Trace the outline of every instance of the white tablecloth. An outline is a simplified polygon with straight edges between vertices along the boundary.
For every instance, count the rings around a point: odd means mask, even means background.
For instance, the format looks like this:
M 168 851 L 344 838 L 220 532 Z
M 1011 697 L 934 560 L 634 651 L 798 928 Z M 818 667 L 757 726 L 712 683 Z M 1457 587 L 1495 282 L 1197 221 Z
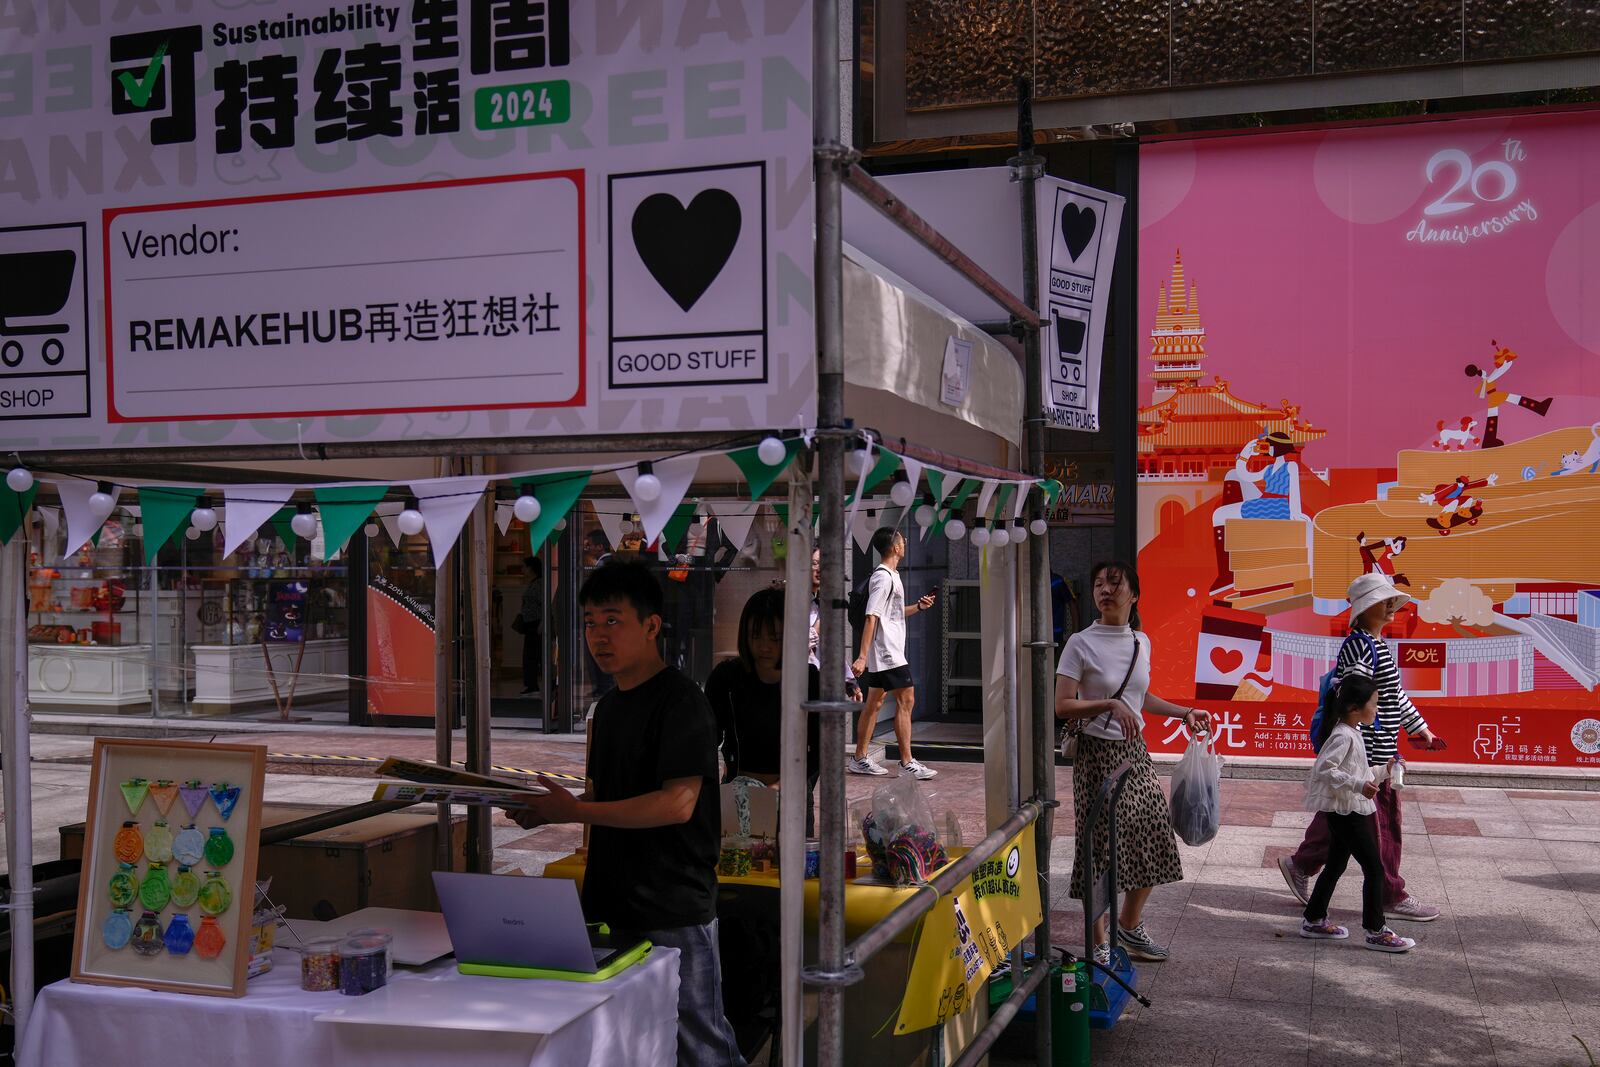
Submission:
M 605 990 L 610 999 L 551 1035 L 373 1026 L 317 1021 L 315 1017 L 354 1000 L 337 993 L 309 993 L 299 990 L 299 956 L 281 948 L 275 953 L 273 970 L 249 981 L 245 998 L 237 999 L 58 981 L 40 992 L 17 1058 L 18 1067 L 121 1067 L 201 1062 L 227 1067 L 552 1067 L 634 1064 L 669 1065 L 676 1063 L 678 980 L 676 949 L 655 948 L 644 961 L 602 984 L 460 976 L 452 957 L 422 970 L 396 969 L 393 982 L 438 982 L 469 1007 L 476 989 L 492 988 L 500 996 L 508 982 L 551 989 Z

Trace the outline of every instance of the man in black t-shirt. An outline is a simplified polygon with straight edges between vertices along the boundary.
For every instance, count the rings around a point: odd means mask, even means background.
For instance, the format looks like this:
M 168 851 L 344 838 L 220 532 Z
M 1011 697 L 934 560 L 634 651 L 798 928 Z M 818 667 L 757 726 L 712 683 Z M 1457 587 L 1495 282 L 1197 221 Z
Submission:
M 648 569 L 637 562 L 614 562 L 594 570 L 578 593 L 589 652 L 617 686 L 598 701 L 591 728 L 587 792 L 577 797 L 549 778 L 539 780 L 550 792 L 528 808 L 509 812 L 525 829 L 551 823 L 581 822 L 591 827 L 582 898 L 587 918 L 680 951 L 678 1062 L 687 1065 L 745 1065 L 723 1010 L 715 901 L 721 828 L 715 719 L 700 687 L 661 660 L 658 641 L 662 626 L 662 589 Z

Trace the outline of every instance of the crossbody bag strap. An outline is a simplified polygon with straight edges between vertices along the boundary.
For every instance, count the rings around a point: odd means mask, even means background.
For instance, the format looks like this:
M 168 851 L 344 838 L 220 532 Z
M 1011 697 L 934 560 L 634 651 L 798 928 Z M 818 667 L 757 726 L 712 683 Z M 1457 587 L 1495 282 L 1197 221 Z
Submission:
M 1139 644 L 1136 631 L 1133 638 L 1135 646 L 1133 655 L 1121 684 L 1110 699 L 1119 701 L 1130 682 L 1142 652 L 1142 646 Z M 1090 722 L 1103 717 L 1107 719 L 1106 726 L 1110 725 L 1113 712 L 1106 712 L 1091 719 L 1083 719 L 1071 721 L 1064 725 L 1063 729 L 1065 733 L 1075 733 L 1080 731 Z

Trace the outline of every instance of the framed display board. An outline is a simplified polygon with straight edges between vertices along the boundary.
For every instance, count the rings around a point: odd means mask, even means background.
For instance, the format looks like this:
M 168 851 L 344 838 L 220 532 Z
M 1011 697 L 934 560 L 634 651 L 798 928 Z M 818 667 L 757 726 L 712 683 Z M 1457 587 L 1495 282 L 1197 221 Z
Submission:
M 71 977 L 75 981 L 113 985 L 130 985 L 177 992 L 239 997 L 245 990 L 266 756 L 265 746 L 97 737 L 94 745 Z

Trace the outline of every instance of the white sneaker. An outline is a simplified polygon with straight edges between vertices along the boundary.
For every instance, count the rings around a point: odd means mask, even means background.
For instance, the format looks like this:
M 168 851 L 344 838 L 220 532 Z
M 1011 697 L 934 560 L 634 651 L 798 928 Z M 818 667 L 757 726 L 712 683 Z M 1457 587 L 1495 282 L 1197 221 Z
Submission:
M 849 773 L 862 775 L 883 776 L 889 773 L 887 769 L 869 757 L 863 758 L 850 758 L 847 762 L 846 768 Z
M 937 776 L 938 772 L 923 765 L 914 758 L 911 762 L 901 762 L 902 772 L 910 774 L 918 780 L 928 780 Z

